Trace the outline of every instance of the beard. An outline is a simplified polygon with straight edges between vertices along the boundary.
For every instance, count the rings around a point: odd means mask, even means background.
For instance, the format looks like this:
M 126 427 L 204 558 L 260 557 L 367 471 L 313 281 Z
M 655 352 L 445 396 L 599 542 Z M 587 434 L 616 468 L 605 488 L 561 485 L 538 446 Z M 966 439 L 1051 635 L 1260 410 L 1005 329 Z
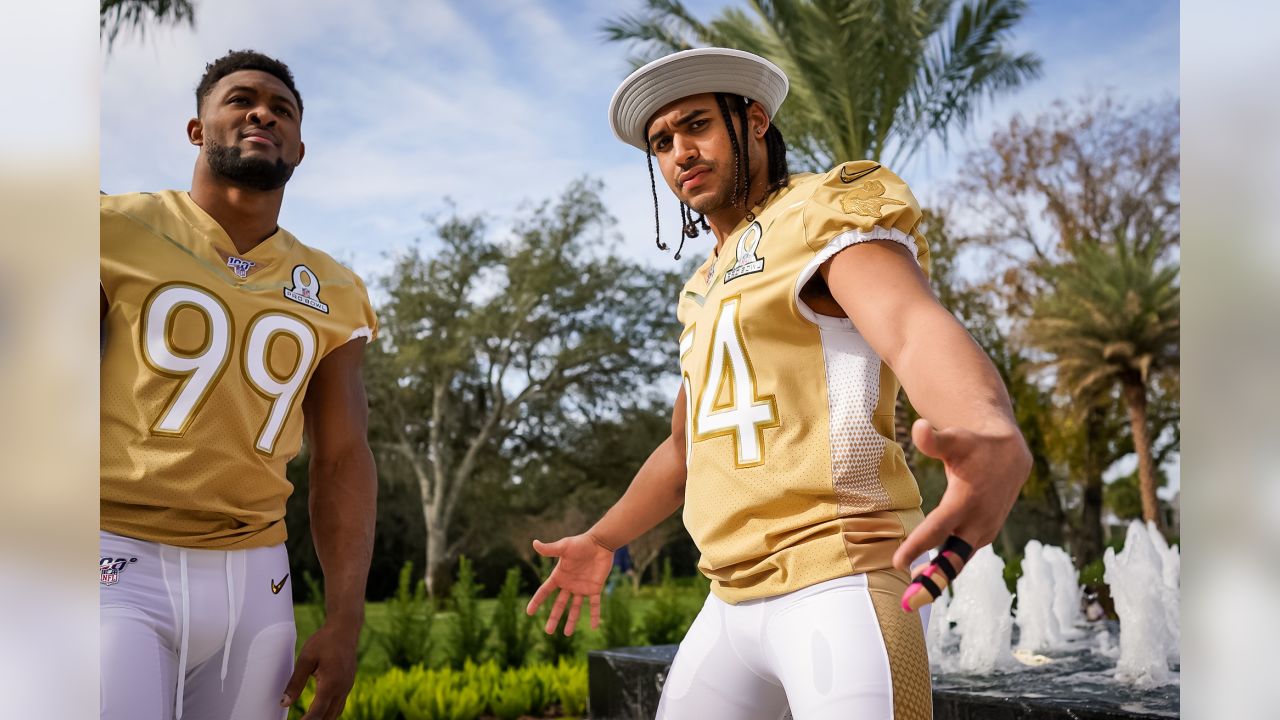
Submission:
M 205 149 L 209 166 L 215 174 L 228 180 L 235 185 L 258 191 L 269 191 L 277 189 L 285 185 L 291 177 L 295 166 L 287 163 L 281 158 L 273 162 L 265 159 L 244 157 L 240 148 L 221 145 L 212 141 L 208 141 Z
M 731 181 L 723 181 L 722 185 L 709 194 L 704 193 L 697 197 L 684 202 L 689 208 L 698 213 L 704 215 L 718 211 L 732 204 L 733 189 Z M 713 165 L 709 166 L 713 171 L 717 168 Z

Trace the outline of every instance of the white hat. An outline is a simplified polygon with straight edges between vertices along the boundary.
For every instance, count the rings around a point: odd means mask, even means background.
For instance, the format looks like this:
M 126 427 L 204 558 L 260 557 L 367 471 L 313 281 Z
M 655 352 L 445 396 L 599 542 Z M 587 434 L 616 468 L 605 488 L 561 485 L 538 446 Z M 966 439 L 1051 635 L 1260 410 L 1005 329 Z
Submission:
M 760 103 L 771 120 L 788 93 L 788 80 L 782 70 L 764 58 L 747 52 L 724 48 L 699 48 L 679 52 L 657 59 L 636 70 L 623 81 L 613 95 L 609 110 L 610 123 L 614 133 L 622 141 L 645 151 L 647 145 L 645 134 L 646 126 L 655 113 L 670 102 L 701 93 L 720 92 L 739 95 Z

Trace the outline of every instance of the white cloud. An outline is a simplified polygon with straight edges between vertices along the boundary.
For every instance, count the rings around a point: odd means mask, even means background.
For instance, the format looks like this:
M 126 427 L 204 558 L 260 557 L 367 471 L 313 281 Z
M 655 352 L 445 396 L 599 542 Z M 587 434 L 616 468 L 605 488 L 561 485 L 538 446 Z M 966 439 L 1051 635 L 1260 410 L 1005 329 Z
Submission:
M 185 140 L 185 123 L 194 113 L 194 88 L 207 62 L 233 48 L 255 48 L 290 63 L 307 106 L 303 125 L 308 155 L 290 185 L 281 221 L 305 241 L 352 261 L 363 274 L 383 265 L 383 256 L 428 233 L 422 215 L 440 211 L 448 195 L 463 213 L 485 212 L 508 220 L 522 201 L 555 198 L 573 179 L 587 174 L 606 182 L 605 200 L 619 222 L 624 254 L 665 268 L 673 262 L 653 247 L 653 210 L 643 156 L 613 139 L 605 118 L 609 96 L 626 71 L 626 47 L 603 43 L 598 27 L 604 19 L 639 7 L 596 2 L 559 3 L 504 0 L 466 6 L 463 2 L 353 3 L 336 0 L 221 0 L 197 5 L 197 28 L 156 29 L 142 42 L 124 36 L 103 60 L 101 168 L 103 188 L 110 192 L 187 186 L 196 152 Z M 1117 83 L 1125 93 L 1141 92 L 1160 76 L 1168 33 L 1177 33 L 1158 19 L 1109 45 L 1087 47 L 1069 37 L 1053 37 L 1045 22 L 1022 40 L 1045 49 L 1047 78 L 984 113 L 976 128 L 956 138 L 950 154 L 935 150 L 903 173 L 927 203 L 938 178 L 949 175 L 962 148 L 985 140 L 990 128 L 1009 115 L 1082 90 L 1092 82 Z M 659 187 L 664 242 L 678 243 L 676 205 L 665 187 Z M 702 255 L 710 247 L 706 239 L 691 240 L 685 255 Z M 712 0 L 693 3 L 700 18 L 714 15 Z M 1087 12 L 1077 25 L 1083 33 L 1091 27 Z

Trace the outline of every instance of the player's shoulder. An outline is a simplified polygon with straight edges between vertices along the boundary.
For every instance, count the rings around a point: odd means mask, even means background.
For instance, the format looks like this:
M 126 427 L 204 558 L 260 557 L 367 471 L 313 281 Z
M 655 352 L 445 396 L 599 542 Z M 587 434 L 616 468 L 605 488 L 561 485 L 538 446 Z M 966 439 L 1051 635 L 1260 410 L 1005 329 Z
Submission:
M 166 211 L 168 204 L 166 195 L 171 194 L 175 191 L 159 191 L 157 192 L 135 192 L 116 194 L 100 194 L 100 212 L 103 216 L 114 215 L 144 221 Z
M 848 208 L 842 207 L 859 198 L 884 197 L 914 205 L 915 199 L 905 181 L 880 163 L 872 160 L 860 160 L 841 163 L 824 172 L 814 173 L 795 173 L 790 176 L 788 184 L 775 200 L 789 209 L 811 204 L 830 205 L 839 208 L 841 212 L 850 212 Z
M 809 208 L 853 217 L 879 219 L 902 210 L 918 212 L 919 204 L 906 182 L 900 177 L 877 161 L 862 160 L 839 164 L 823 174 L 812 176 L 808 182 L 811 188 L 806 197 Z
M 920 205 L 904 180 L 877 161 L 861 160 L 842 163 L 821 174 L 809 179 L 811 190 L 801 205 L 800 215 L 804 228 L 806 243 L 811 250 L 818 251 L 828 246 L 830 241 L 851 232 L 858 238 L 881 237 L 905 237 L 913 233 L 921 217 Z
M 894 172 L 876 160 L 857 160 L 838 164 L 815 178 L 814 193 L 820 195 L 825 191 L 843 195 L 852 193 L 859 194 L 871 191 L 892 196 L 909 195 L 910 191 L 905 181 Z
M 292 260 L 296 266 L 303 266 L 314 274 L 318 278 L 330 285 L 349 285 L 363 290 L 365 286 L 360 276 L 353 270 L 340 262 L 324 251 L 311 245 L 304 243 L 290 233 L 294 246 L 294 254 Z

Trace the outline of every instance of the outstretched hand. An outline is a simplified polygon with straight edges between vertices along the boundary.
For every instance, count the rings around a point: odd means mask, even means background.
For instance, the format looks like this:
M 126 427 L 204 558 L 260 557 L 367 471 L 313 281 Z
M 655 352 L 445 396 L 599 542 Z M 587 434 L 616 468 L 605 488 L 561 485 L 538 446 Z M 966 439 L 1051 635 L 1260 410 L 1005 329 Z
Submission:
M 987 545 L 995 539 L 1030 472 L 1031 455 L 1019 431 L 1012 425 L 988 432 L 977 432 L 959 428 L 938 429 L 922 417 L 912 426 L 912 440 L 921 452 L 944 463 L 947 487 L 938 505 L 907 537 L 894 555 L 893 565 L 906 571 L 912 560 L 926 551 L 939 546 L 950 536 L 956 536 L 974 549 Z M 920 586 L 914 583 L 903 598 L 904 608 L 916 609 L 933 598 L 921 599 Z M 936 587 L 943 588 L 954 573 L 937 573 L 937 561 L 922 568 L 918 575 L 932 576 Z M 968 557 L 951 557 L 951 568 L 957 574 Z
M 588 532 L 549 543 L 533 540 L 533 548 L 541 556 L 559 558 L 550 575 L 535 592 L 526 609 L 527 615 L 533 615 L 554 592 L 559 591 L 544 629 L 547 634 L 554 634 L 566 606 L 570 607 L 564 630 L 566 636 L 572 635 L 579 619 L 583 597 L 589 598 L 590 616 L 590 628 L 597 629 L 600 618 L 600 594 L 612 567 L 613 551 L 598 542 Z

